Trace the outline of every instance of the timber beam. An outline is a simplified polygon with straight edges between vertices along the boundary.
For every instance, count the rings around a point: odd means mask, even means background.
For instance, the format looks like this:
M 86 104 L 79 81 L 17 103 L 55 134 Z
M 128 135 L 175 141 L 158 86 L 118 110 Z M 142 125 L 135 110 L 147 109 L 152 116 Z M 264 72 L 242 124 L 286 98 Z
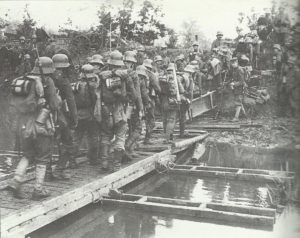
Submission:
M 291 182 L 294 178 L 294 172 L 276 171 L 269 170 L 251 169 L 236 168 L 226 167 L 200 166 L 180 165 L 176 165 L 169 170 L 170 173 L 178 174 L 191 175 L 201 177 L 205 177 L 222 178 L 234 180 L 240 180 L 258 182 L 263 182 L 280 183 L 284 181 Z
M 235 225 L 240 224 L 245 224 L 260 227 L 273 227 L 275 221 L 276 211 L 275 209 L 246 206 L 212 203 L 194 202 L 187 200 L 165 198 L 148 196 L 129 194 L 122 194 L 119 198 L 111 197 L 104 197 L 102 201 L 102 205 L 112 205 L 116 207 L 135 209 L 139 209 L 150 212 L 164 213 L 174 215 L 190 216 L 196 218 L 219 220 L 229 222 Z

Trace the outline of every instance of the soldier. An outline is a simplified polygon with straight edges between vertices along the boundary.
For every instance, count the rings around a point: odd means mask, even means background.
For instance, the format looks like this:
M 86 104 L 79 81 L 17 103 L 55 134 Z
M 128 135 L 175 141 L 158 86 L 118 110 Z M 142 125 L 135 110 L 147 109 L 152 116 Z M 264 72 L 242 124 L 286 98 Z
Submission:
M 171 61 L 167 54 L 168 53 L 167 51 L 167 47 L 168 46 L 164 45 L 161 47 L 161 55 L 163 63 L 165 69 L 167 69 L 168 66 Z
M 214 48 L 218 48 L 224 44 L 224 42 L 222 38 L 223 37 L 223 33 L 219 31 L 218 31 L 216 35 L 217 37 L 217 39 L 213 41 L 211 48 L 212 51 Z
M 80 77 L 78 82 L 72 84 L 76 105 L 78 113 L 78 124 L 74 133 L 74 142 L 76 150 L 75 153 L 77 153 L 81 144 L 84 135 L 87 133 L 87 137 L 88 149 L 87 156 L 89 160 L 90 164 L 94 165 L 98 164 L 98 155 L 99 133 L 99 124 L 95 116 L 95 106 L 97 102 L 97 91 L 100 85 L 100 81 L 98 77 L 94 72 L 93 66 L 89 64 L 82 65 Z
M 126 87 L 132 90 L 127 93 L 135 93 L 134 88 L 132 85 L 132 80 L 129 76 L 127 70 L 120 70 L 124 65 L 122 54 L 118 51 L 113 51 L 110 55 L 108 62 L 109 70 L 101 72 L 101 79 L 102 103 L 101 144 L 100 142 L 101 147 L 102 169 L 106 171 L 116 171 L 120 169 L 121 165 L 121 161 L 125 147 L 125 140 L 127 128 L 127 120 L 124 105 L 128 100 Z M 130 83 L 130 85 L 126 84 Z
M 155 126 L 155 107 L 158 96 L 161 92 L 161 90 L 158 79 L 158 75 L 153 72 L 152 60 L 150 59 L 146 59 L 143 64 L 146 68 L 147 70 L 147 74 L 149 79 L 147 85 L 148 93 L 150 100 L 149 107 L 146 108 L 145 116 L 146 132 L 145 138 L 144 140 L 144 144 L 151 144 L 153 143 L 149 140 L 151 139 L 152 131 Z
M 16 71 L 17 75 L 23 75 L 27 73 L 31 72 L 32 69 L 31 64 L 31 58 L 29 54 L 25 54 L 23 60 L 22 60 L 20 65 L 17 66 Z
M 136 54 L 137 63 L 135 64 L 139 65 L 142 65 L 144 60 L 145 59 L 146 59 L 145 47 L 141 45 L 141 47 L 140 45 L 137 49 L 137 56 Z
M 43 186 L 45 177 L 47 164 L 49 164 L 51 159 L 53 135 L 54 135 L 54 117 L 60 105 L 60 99 L 56 92 L 55 86 L 51 76 L 54 72 L 53 61 L 47 57 L 41 57 L 35 61 L 35 65 L 30 75 L 17 78 L 12 82 L 12 93 L 10 103 L 11 111 L 17 115 L 19 124 L 18 127 L 23 129 L 21 134 L 22 140 L 23 156 L 19 162 L 15 172 L 14 178 L 10 186 L 16 198 L 24 198 L 25 194 L 21 191 L 21 185 L 27 170 L 29 163 L 34 159 L 36 163 L 35 173 L 36 179 L 31 199 L 38 200 L 49 196 L 50 194 Z M 19 86 L 21 85 L 28 85 L 25 87 Z
M 132 159 L 131 157 L 135 155 L 133 151 L 135 144 L 139 138 L 142 131 L 142 122 L 141 120 L 144 115 L 144 110 L 142 98 L 142 92 L 145 99 L 145 94 L 147 94 L 144 82 L 139 77 L 135 70 L 137 61 L 135 53 L 132 51 L 126 51 L 124 54 L 124 63 L 127 69 L 127 72 L 133 81 L 134 88 L 135 92 L 134 94 L 128 94 L 128 102 L 129 102 L 126 113 L 128 121 L 129 129 L 129 135 L 125 143 L 125 149 L 127 158 Z M 128 91 L 130 91 L 129 89 L 128 87 Z
M 235 57 L 231 59 L 231 81 L 230 86 L 233 91 L 235 103 L 236 111 L 235 110 L 235 115 L 232 121 L 235 122 L 239 120 L 240 110 L 241 112 L 241 109 L 245 116 L 246 114 L 243 104 L 244 98 L 244 88 L 247 86 L 246 81 L 246 76 L 245 69 L 238 65 L 238 59 Z
M 192 45 L 193 48 L 192 49 L 190 53 L 189 54 L 189 62 L 196 60 L 199 61 L 201 58 L 201 52 L 199 48 L 199 44 L 196 40 Z
M 194 71 L 192 75 L 192 76 L 194 83 L 194 88 L 196 88 L 198 89 L 194 94 L 196 93 L 199 97 L 200 96 L 203 94 L 203 84 L 205 80 L 205 76 L 203 72 L 200 71 L 199 65 L 197 61 L 192 61 L 191 60 L 190 65 L 193 66 Z
M 178 86 L 179 84 L 176 78 L 175 65 L 172 63 L 170 63 L 167 69 L 167 74 L 163 74 L 163 71 L 160 71 L 159 75 L 159 79 L 161 90 L 161 96 L 162 112 L 164 132 L 164 143 L 169 143 L 172 139 L 173 141 L 173 132 L 175 127 L 176 121 L 176 116 L 180 99 L 180 94 L 179 96 L 180 91 Z
M 183 71 L 185 67 L 185 58 L 183 54 L 181 54 L 175 58 L 175 60 L 177 72 L 183 72 Z
M 180 116 L 179 120 L 180 128 L 180 137 L 184 137 L 188 135 L 185 132 L 185 128 L 186 114 L 189 113 L 189 108 L 191 101 L 192 103 L 193 97 L 194 84 L 193 82 L 192 75 L 195 71 L 194 72 L 194 67 L 191 65 L 187 65 L 184 69 L 184 74 L 180 77 L 178 77 L 179 83 L 179 89 L 182 85 L 181 99 L 180 108 Z M 191 116 L 190 113 L 189 116 Z
M 156 72 L 158 73 L 166 69 L 164 66 L 163 60 L 161 56 L 159 55 L 158 55 L 154 57 L 154 65 L 153 69 L 155 73 Z
M 74 96 L 70 82 L 68 69 L 70 65 L 67 55 L 63 54 L 55 54 L 52 58 L 54 66 L 56 69 L 54 73 L 54 81 L 55 85 L 58 89 L 62 100 L 62 106 L 58 113 L 58 131 L 56 134 L 58 140 L 59 146 L 58 145 L 59 153 L 59 160 L 57 166 L 55 170 L 52 174 L 54 178 L 64 180 L 69 179 L 69 175 L 65 171 L 68 162 L 70 163 L 70 167 L 75 169 L 76 163 L 74 157 L 74 143 L 73 132 L 77 126 L 78 122 L 77 114 L 77 110 Z

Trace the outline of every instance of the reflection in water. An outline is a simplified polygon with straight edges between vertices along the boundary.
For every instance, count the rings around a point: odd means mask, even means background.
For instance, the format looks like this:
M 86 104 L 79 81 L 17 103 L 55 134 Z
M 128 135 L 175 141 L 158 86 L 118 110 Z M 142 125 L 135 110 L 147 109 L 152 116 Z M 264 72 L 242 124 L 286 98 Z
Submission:
M 119 209 L 104 211 L 98 207 L 85 208 L 32 234 L 30 238 L 65 238 L 69 237 L 76 238 L 192 238 L 204 237 L 217 238 L 223 237 L 262 238 L 300 238 L 300 208 L 289 204 L 282 214 L 278 214 L 273 231 L 267 231 L 238 227 L 198 220 L 186 220 L 182 217 L 164 215 L 132 210 Z M 126 192 L 139 194 L 206 202 L 217 202 L 264 207 L 269 207 L 272 201 L 269 195 L 272 189 L 273 199 L 278 192 L 277 188 L 263 183 L 256 183 L 210 178 L 200 179 L 195 177 L 172 175 L 161 177 L 157 175 L 142 182 Z M 221 166 L 245 168 L 280 170 L 289 170 L 297 172 L 294 188 L 299 188 L 300 162 L 297 158 L 298 155 L 291 151 L 262 151 L 239 146 L 231 146 L 223 143 L 221 144 L 211 144 L 202 159 L 203 163 L 212 166 Z M 295 199 L 299 199 L 299 189 L 294 189 Z

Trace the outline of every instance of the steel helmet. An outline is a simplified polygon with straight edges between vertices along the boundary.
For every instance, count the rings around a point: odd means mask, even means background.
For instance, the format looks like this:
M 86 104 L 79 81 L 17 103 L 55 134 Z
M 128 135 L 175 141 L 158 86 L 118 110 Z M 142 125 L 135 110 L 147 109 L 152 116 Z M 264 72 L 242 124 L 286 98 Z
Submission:
M 152 63 L 154 62 L 150 59 L 146 59 L 143 61 L 143 65 L 148 68 L 152 68 L 151 69 L 153 68 Z
M 179 60 L 184 60 L 185 58 L 183 54 L 178 55 L 175 59 L 175 62 Z
M 159 55 L 158 55 L 154 57 L 154 62 L 161 61 L 163 61 L 162 57 Z
M 94 68 L 93 66 L 89 64 L 84 64 L 86 65 L 83 65 L 81 69 L 82 73 L 82 75 L 85 79 L 86 77 L 87 79 L 96 77 L 96 75 L 94 73 Z
M 145 52 L 145 47 L 141 45 L 141 47 L 140 45 L 137 49 L 137 51 Z
M 103 57 L 99 54 L 96 54 L 92 56 L 89 62 L 91 64 L 99 64 L 104 65 L 103 61 Z
M 196 40 L 195 42 L 193 42 L 192 46 L 199 46 L 199 44 Z
M 223 36 L 223 33 L 220 31 L 218 31 L 216 35 L 217 36 Z
M 20 40 L 24 40 L 25 41 L 26 40 L 24 36 L 20 36 L 19 39 Z
M 168 68 L 167 66 L 167 71 L 171 71 L 175 70 L 175 66 L 174 63 L 169 63 Z
M 32 73 L 37 74 L 52 74 L 55 70 L 52 59 L 48 57 L 38 57 L 40 58 L 36 59 L 34 69 L 33 67 Z M 41 73 L 40 68 L 41 66 L 42 71 Z
M 136 57 L 136 53 L 133 51 L 126 51 L 124 54 L 123 61 L 129 61 L 127 62 L 137 63 Z
M 192 65 L 188 65 L 184 68 L 184 72 L 193 73 L 195 72 L 194 66 Z
M 139 65 L 138 67 L 137 65 L 136 72 L 138 75 L 142 75 L 147 78 L 148 78 L 147 71 L 146 67 L 142 65 Z
M 55 68 L 66 68 L 70 66 L 69 60 L 67 55 L 63 54 L 55 54 L 52 58 L 53 63 Z
M 123 57 L 121 53 L 117 50 L 113 51 L 110 55 L 110 57 L 108 61 L 108 64 L 116 66 L 124 66 Z

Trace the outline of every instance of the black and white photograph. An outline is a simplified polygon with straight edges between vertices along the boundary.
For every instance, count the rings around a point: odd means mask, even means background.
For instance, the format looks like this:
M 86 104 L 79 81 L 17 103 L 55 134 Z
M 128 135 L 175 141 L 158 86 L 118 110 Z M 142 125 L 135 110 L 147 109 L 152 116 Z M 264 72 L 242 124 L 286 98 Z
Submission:
M 233 238 L 300 238 L 300 0 L 0 0 L 0 238 Z

